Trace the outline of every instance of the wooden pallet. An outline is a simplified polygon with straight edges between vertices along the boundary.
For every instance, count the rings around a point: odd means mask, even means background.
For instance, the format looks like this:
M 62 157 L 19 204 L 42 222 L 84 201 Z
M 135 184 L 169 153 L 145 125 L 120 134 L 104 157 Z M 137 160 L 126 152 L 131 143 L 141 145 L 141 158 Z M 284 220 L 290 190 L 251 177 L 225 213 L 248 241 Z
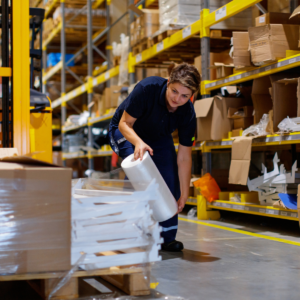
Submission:
M 180 29 L 170 29 L 172 30 L 167 30 L 163 32 L 152 38 L 153 42 L 153 44 L 159 43 L 160 42 L 164 39 L 170 36 L 178 31 Z
M 149 37 L 150 38 L 145 38 L 142 40 L 132 48 L 133 55 L 135 55 L 142 52 L 143 51 L 149 48 L 154 45 L 153 40 L 153 39 Z
M 138 267 L 134 268 L 130 267 L 111 267 L 113 268 L 88 271 L 75 271 L 70 279 L 61 289 L 54 293 L 52 300 L 59 299 L 75 299 L 79 297 L 78 284 L 79 278 L 92 277 L 98 277 L 102 278 L 124 292 L 130 295 L 136 296 L 149 295 L 150 291 L 142 269 Z M 60 281 L 66 274 L 61 272 L 54 273 L 33 273 L 14 275 L 10 275 L 0 276 L 0 281 L 27 281 L 30 286 L 44 299 L 48 299 L 50 294 Z

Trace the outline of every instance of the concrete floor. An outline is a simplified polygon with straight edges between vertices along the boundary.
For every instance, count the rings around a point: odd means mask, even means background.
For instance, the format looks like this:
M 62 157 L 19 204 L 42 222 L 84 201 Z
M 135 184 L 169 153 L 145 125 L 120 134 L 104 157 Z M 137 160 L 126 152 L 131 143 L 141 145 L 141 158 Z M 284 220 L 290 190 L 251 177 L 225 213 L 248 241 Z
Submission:
M 182 241 L 185 247 L 184 251 L 180 254 L 161 252 L 163 261 L 154 265 L 152 274 L 159 283 L 157 290 L 165 295 L 180 296 L 187 300 L 212 299 L 219 299 L 226 300 L 241 299 L 246 300 L 250 299 L 277 300 L 281 299 L 295 300 L 300 298 L 300 230 L 297 222 L 233 213 L 224 212 L 220 221 L 205 221 L 208 225 L 213 224 L 228 228 L 240 229 L 242 233 L 232 232 L 224 229 L 214 228 L 185 221 L 179 221 L 177 240 Z M 299 246 L 247 235 L 249 232 L 299 243 Z

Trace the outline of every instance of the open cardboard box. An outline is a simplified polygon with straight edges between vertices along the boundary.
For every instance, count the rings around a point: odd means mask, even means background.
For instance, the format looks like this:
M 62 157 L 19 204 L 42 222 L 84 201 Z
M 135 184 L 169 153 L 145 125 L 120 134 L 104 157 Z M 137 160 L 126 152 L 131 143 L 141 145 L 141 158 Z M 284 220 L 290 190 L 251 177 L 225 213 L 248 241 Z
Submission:
M 229 76 L 233 74 L 234 64 L 229 64 L 227 65 L 223 63 L 219 62 L 215 62 L 213 66 L 210 67 L 210 69 L 216 69 L 216 78 L 218 79 Z
M 60 167 L 24 156 L 17 156 L 17 150 L 2 148 L 0 154 L 1 213 L 0 217 L 2 230 L 6 230 L 6 236 L 1 237 L 0 262 L 0 273 L 11 273 L 48 272 L 69 270 L 71 266 L 71 184 L 72 170 Z
M 228 111 L 229 107 L 234 108 L 238 108 L 247 105 L 247 101 L 243 98 L 229 98 L 225 97 L 215 96 L 215 97 L 197 100 L 194 105 L 195 110 L 197 119 L 197 141 L 215 140 L 219 140 L 228 137 L 228 132 L 232 130 L 233 124 L 233 120 L 228 118 Z
M 228 117 L 229 119 L 233 119 L 234 125 L 233 123 L 233 128 L 236 129 L 245 129 L 253 125 L 253 107 L 251 106 L 243 106 L 245 107 L 237 108 L 229 108 L 228 113 Z

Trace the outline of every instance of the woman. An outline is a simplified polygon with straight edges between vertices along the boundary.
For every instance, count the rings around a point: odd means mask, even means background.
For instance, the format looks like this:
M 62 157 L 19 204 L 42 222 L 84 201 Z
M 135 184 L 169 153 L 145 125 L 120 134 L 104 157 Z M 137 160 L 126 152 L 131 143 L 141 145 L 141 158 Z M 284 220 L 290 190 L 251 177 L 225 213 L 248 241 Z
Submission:
M 196 119 L 193 105 L 189 99 L 198 91 L 200 84 L 200 75 L 197 69 L 192 65 L 183 63 L 176 66 L 172 71 L 168 80 L 163 78 L 154 76 L 146 78 L 137 84 L 132 92 L 128 97 L 118 108 L 110 124 L 109 136 L 112 149 L 116 153 L 123 159 L 134 153 L 134 159 L 142 159 L 144 152 L 148 151 L 170 190 L 178 202 L 178 213 L 182 211 L 188 198 L 191 173 L 192 159 L 191 155 L 196 125 Z M 165 239 L 161 249 L 168 251 L 181 251 L 183 248 L 183 244 L 175 239 L 178 226 L 178 214 L 168 220 L 160 223 L 163 228 L 162 237 Z M 171 134 L 178 128 L 179 141 L 178 156 L 176 153 Z

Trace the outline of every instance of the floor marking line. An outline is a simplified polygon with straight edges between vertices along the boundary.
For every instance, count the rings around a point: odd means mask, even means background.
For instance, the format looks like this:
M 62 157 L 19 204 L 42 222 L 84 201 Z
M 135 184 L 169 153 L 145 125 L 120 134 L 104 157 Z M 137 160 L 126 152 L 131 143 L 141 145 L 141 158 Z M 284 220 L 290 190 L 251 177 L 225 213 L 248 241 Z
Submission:
M 215 228 L 229 231 L 241 234 L 246 235 L 252 236 L 269 240 L 279 242 L 297 246 L 300 246 L 300 242 L 296 242 L 283 239 L 279 238 L 272 237 L 265 235 L 254 233 L 244 231 L 223 226 L 207 223 L 205 222 L 192 220 L 180 217 L 178 219 L 182 221 L 184 221 L 201 225 Z

